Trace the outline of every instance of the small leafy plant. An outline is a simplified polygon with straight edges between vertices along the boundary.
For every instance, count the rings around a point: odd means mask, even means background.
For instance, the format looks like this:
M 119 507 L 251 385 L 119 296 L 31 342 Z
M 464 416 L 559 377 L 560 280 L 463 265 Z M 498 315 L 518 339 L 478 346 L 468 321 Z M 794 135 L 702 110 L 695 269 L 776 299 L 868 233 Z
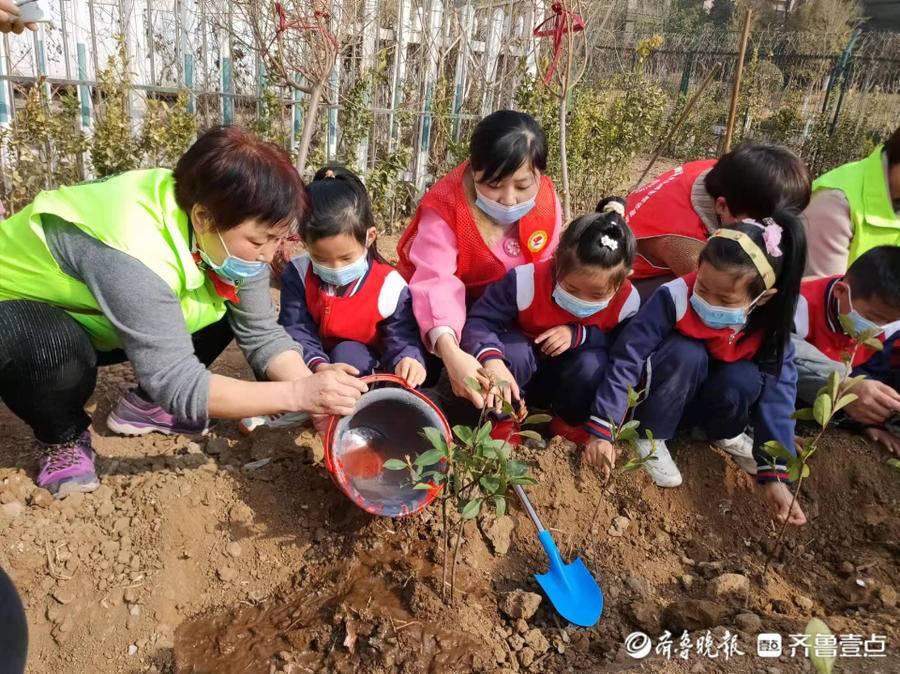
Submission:
M 448 504 L 460 515 L 450 568 L 449 603 L 454 601 L 456 563 L 466 524 L 492 510 L 499 518 L 507 513 L 509 493 L 514 485 L 535 485 L 538 481 L 529 474 L 529 465 L 525 462 L 514 458 L 514 448 L 510 441 L 513 434 L 522 438 L 540 439 L 541 435 L 531 430 L 511 430 L 505 439 L 492 438 L 493 422 L 489 419 L 491 411 L 485 404 L 480 413 L 476 427 L 461 425 L 454 426 L 449 441 L 439 429 L 431 427 L 422 430 L 431 445 L 430 449 L 414 457 L 406 456 L 405 460 L 389 459 L 383 464 L 386 470 L 407 470 L 415 489 L 426 490 L 436 489 L 441 504 L 443 524 L 443 567 L 441 593 L 446 602 L 449 549 L 448 526 Z M 510 384 L 494 380 L 487 371 L 481 370 L 482 380 L 470 379 L 467 384 L 487 398 L 490 393 L 499 393 Z M 550 422 L 548 415 L 528 415 L 524 406 L 517 412 L 509 403 L 503 402 L 503 412 L 517 419 L 523 427 Z
M 842 328 L 854 340 L 851 352 L 842 354 L 843 369 L 830 373 L 827 383 L 818 392 L 812 407 L 797 410 L 792 417 L 797 420 L 815 422 L 820 427 L 814 437 L 801 441 L 795 456 L 778 441 L 767 441 L 762 448 L 769 456 L 769 466 L 777 471 L 777 460 L 782 459 L 785 463 L 789 479 L 796 484 L 788 512 L 792 510 L 800 495 L 804 481 L 811 473 L 809 462 L 816 453 L 821 439 L 837 413 L 855 401 L 858 396 L 851 390 L 864 379 L 864 375 L 851 376 L 852 365 L 860 348 L 865 347 L 880 352 L 884 345 L 876 338 L 879 333 L 875 331 L 859 332 L 844 314 L 840 314 L 839 318 Z M 787 528 L 787 519 L 782 524 L 775 545 L 767 557 L 763 571 L 764 582 L 770 565 L 781 545 Z

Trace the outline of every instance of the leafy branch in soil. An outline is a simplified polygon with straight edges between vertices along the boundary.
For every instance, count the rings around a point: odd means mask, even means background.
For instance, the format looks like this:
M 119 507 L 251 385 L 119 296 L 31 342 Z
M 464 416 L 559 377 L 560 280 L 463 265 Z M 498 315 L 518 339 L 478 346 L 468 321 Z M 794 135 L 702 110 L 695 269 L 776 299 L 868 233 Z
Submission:
M 443 526 L 443 551 L 442 598 L 447 601 L 446 595 L 449 552 L 448 523 L 448 504 L 460 514 L 450 567 L 449 602 L 453 602 L 455 594 L 455 574 L 458 555 L 466 523 L 493 510 L 498 518 L 507 513 L 509 493 L 514 485 L 535 485 L 537 481 L 529 472 L 529 464 L 515 458 L 511 437 L 541 439 L 540 435 L 533 430 L 511 428 L 505 439 L 492 439 L 493 423 L 490 417 L 493 410 L 484 403 L 476 426 L 454 425 L 449 442 L 441 430 L 431 427 L 422 430 L 432 448 L 412 458 L 390 459 L 383 464 L 386 470 L 407 470 L 415 490 L 437 490 L 441 505 Z M 500 396 L 509 383 L 497 381 L 488 371 L 480 370 L 478 380 L 472 378 L 466 382 L 469 387 L 479 392 L 486 401 L 490 393 Z M 551 421 L 548 415 L 529 415 L 522 404 L 518 410 L 504 400 L 501 411 L 524 426 L 543 424 Z
M 777 441 L 766 442 L 762 448 L 769 457 L 769 466 L 777 471 L 777 459 L 785 461 L 789 480 L 796 484 L 788 512 L 792 511 L 800 496 L 804 480 L 810 476 L 810 461 L 817 451 L 821 440 L 829 426 L 840 411 L 857 400 L 858 396 L 850 391 L 864 379 L 865 375 L 851 376 L 853 363 L 860 348 L 865 347 L 877 351 L 883 350 L 883 343 L 877 339 L 878 330 L 859 332 L 847 317 L 840 313 L 839 318 L 842 327 L 853 341 L 852 350 L 842 355 L 842 369 L 831 372 L 826 383 L 818 392 L 812 407 L 797 410 L 792 417 L 799 421 L 813 421 L 820 427 L 813 438 L 802 440 L 795 455 Z M 787 527 L 787 517 L 782 524 L 774 546 L 767 556 L 762 575 L 764 584 L 769 567 L 781 547 Z
M 622 454 L 628 458 L 618 465 L 609 466 L 609 476 L 604 484 L 609 488 L 619 475 L 636 471 L 645 466 L 648 462 L 657 460 L 655 439 L 650 429 L 645 430 L 646 439 L 651 442 L 651 452 L 645 456 L 641 456 L 638 450 L 637 442 L 640 438 L 638 430 L 641 423 L 634 419 L 634 411 L 646 390 L 636 391 L 629 385 L 628 389 L 627 410 L 624 421 L 620 424 L 615 423 L 612 419 L 609 420 L 613 445 L 619 445 L 624 444 L 629 451 Z M 592 543 L 599 510 L 608 489 L 601 491 L 593 507 L 588 532 Z M 583 548 L 584 538 L 581 545 Z

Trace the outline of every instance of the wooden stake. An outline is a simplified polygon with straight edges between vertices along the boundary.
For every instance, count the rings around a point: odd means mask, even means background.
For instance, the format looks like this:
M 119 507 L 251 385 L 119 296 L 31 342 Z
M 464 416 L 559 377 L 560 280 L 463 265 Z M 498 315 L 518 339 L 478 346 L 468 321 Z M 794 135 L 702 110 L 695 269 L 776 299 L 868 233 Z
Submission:
M 735 74 L 728 118 L 723 147 L 723 153 L 727 153 L 730 149 L 736 120 L 737 106 L 740 90 L 743 71 L 743 67 L 749 35 L 751 22 L 752 13 L 752 9 L 747 9 L 745 16 Z

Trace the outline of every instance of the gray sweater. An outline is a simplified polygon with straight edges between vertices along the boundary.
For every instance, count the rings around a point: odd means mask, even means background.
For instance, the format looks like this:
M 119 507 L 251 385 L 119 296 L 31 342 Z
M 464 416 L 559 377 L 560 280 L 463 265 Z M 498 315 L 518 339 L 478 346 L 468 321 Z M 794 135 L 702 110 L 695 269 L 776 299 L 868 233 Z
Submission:
M 208 415 L 209 381 L 211 374 L 195 355 L 191 337 L 187 330 L 179 302 L 167 284 L 140 260 L 108 246 L 88 235 L 74 225 L 57 219 L 44 218 L 44 229 L 49 250 L 64 273 L 84 283 L 90 290 L 106 318 L 112 323 L 143 390 L 158 404 L 179 418 L 204 421 Z M 243 282 L 238 291 L 239 304 L 228 303 L 228 319 L 238 344 L 258 378 L 263 378 L 271 358 L 289 350 L 302 351 L 277 322 L 269 288 L 269 270 Z

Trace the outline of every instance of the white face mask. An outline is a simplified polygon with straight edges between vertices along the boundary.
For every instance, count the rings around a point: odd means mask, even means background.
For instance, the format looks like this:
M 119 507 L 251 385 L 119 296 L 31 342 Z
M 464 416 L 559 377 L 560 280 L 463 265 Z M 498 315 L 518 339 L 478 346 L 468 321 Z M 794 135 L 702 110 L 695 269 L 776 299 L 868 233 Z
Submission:
M 518 221 L 527 214 L 534 208 L 536 201 L 536 195 L 524 202 L 509 206 L 500 203 L 490 199 L 482 194 L 476 187 L 476 206 L 495 222 L 501 225 L 509 225 Z

